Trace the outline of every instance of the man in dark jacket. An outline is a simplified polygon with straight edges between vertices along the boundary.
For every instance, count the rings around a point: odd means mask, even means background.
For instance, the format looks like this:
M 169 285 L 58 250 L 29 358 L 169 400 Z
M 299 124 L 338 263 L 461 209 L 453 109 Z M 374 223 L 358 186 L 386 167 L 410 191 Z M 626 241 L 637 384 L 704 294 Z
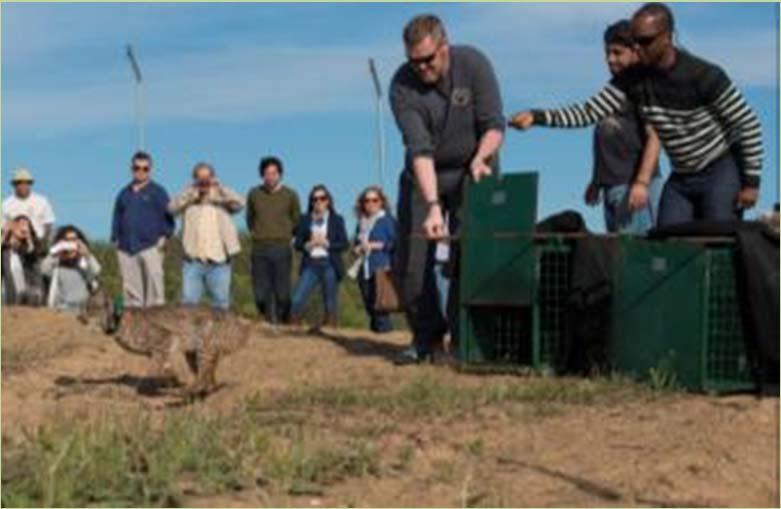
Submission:
M 143 307 L 165 304 L 163 262 L 163 248 L 167 239 L 173 234 L 175 225 L 174 218 L 168 211 L 169 195 L 162 186 L 151 180 L 152 164 L 152 157 L 145 152 L 139 151 L 134 154 L 131 161 L 132 182 L 123 188 L 116 198 L 113 215 L 111 241 L 117 246 L 119 266 L 122 275 L 124 300 L 126 307 Z

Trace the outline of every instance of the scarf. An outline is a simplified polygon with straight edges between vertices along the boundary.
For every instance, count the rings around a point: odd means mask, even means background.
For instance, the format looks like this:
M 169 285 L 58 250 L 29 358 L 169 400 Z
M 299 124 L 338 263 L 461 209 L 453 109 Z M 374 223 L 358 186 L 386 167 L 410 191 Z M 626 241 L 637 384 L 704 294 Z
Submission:
M 363 215 L 359 221 L 359 228 L 357 238 L 361 244 L 368 242 L 370 234 L 374 227 L 377 221 L 386 215 L 385 210 L 381 210 L 370 216 Z M 359 269 L 363 268 L 364 279 L 370 279 L 371 275 L 369 271 L 369 257 L 367 252 L 359 257 L 347 273 L 354 279 L 357 278 Z

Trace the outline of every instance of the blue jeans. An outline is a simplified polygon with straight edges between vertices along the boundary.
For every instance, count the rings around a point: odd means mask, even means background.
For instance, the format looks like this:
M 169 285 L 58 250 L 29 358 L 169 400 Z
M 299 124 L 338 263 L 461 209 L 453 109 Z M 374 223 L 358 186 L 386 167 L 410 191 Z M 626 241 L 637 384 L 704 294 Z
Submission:
M 364 273 L 362 269 L 358 276 L 358 284 L 362 296 L 365 309 L 370 319 L 370 328 L 373 332 L 380 333 L 389 332 L 393 330 L 393 325 L 389 313 L 375 311 L 374 307 L 376 298 L 376 278 L 373 273 L 368 279 L 364 277 Z
M 651 180 L 648 189 L 648 203 L 646 207 L 632 212 L 628 206 L 629 190 L 630 186 L 627 184 L 608 187 L 604 188 L 604 215 L 607 232 L 637 235 L 645 235 L 656 223 L 659 202 L 662 189 L 662 182 L 660 177 L 656 177 Z
M 741 188 L 739 169 L 732 155 L 727 153 L 699 172 L 691 174 L 673 173 L 666 182 L 662 196 L 659 215 L 659 225 L 663 226 L 699 220 L 720 221 L 741 219 L 741 214 L 735 207 L 735 199 Z
M 437 261 L 434 265 L 434 272 L 438 295 L 438 300 L 441 311 L 443 315 L 447 316 L 448 312 L 448 299 L 450 283 L 450 278 L 445 272 L 446 268 L 444 263 Z
M 223 309 L 228 309 L 230 305 L 231 268 L 230 262 L 222 263 L 206 263 L 196 260 L 184 260 L 182 270 L 182 303 L 186 305 L 199 305 L 205 287 L 214 308 Z
M 328 258 L 311 259 L 303 268 L 292 297 L 292 314 L 300 317 L 311 293 L 319 282 L 320 283 L 323 297 L 323 301 L 326 315 L 335 316 L 337 308 L 338 290 L 338 283 L 335 269 L 330 262 Z

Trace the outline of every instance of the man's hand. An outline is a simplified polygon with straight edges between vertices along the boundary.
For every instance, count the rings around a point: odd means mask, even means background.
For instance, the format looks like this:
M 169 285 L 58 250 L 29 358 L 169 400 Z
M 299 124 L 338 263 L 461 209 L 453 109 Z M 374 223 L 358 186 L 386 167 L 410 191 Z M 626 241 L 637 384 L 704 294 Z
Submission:
M 584 202 L 589 206 L 594 206 L 599 205 L 600 191 L 598 186 L 592 182 L 588 184 L 584 193 Z
M 648 190 L 648 185 L 641 182 L 635 182 L 631 185 L 628 197 L 628 207 L 630 211 L 635 211 L 646 207 L 649 201 Z
M 432 205 L 429 209 L 428 214 L 422 226 L 426 237 L 431 240 L 436 240 L 442 238 L 444 235 L 444 221 L 441 208 L 439 205 Z
M 736 198 L 736 207 L 740 209 L 749 209 L 753 207 L 758 200 L 758 196 L 759 192 L 758 188 L 752 187 L 743 187 L 738 194 Z
M 484 176 L 488 176 L 492 174 L 492 169 L 485 161 L 482 157 L 478 156 L 472 162 L 470 166 L 471 175 L 475 182 L 479 182 Z
M 534 118 L 533 114 L 529 111 L 524 111 L 518 113 L 511 117 L 509 124 L 512 127 L 521 130 L 526 130 L 530 128 L 534 123 Z

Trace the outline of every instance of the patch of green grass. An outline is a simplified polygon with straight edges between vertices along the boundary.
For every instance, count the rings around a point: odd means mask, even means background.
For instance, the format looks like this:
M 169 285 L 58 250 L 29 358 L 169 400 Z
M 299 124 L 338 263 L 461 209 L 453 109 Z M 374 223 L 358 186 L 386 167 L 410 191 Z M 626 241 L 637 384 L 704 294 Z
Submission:
M 525 403 L 537 405 L 544 413 L 546 406 L 557 403 L 586 404 L 620 398 L 631 392 L 642 393 L 643 387 L 624 382 L 607 379 L 505 379 L 500 381 L 486 380 L 485 384 L 470 386 L 461 386 L 450 384 L 428 373 L 423 373 L 412 380 L 392 389 L 348 386 L 344 387 L 305 387 L 270 400 L 256 399 L 250 404 L 253 410 L 260 412 L 322 407 L 341 412 L 361 409 L 372 410 L 387 415 L 415 416 L 447 415 L 473 411 L 482 406 L 510 403 Z
M 656 391 L 667 392 L 674 391 L 680 388 L 680 386 L 675 367 L 676 358 L 675 351 L 670 351 L 659 359 L 656 366 L 652 367 L 648 370 L 648 382 L 651 388 Z
M 231 443 L 236 437 L 220 430 L 227 429 L 226 423 L 219 420 L 208 420 L 190 415 L 180 415 L 166 420 L 162 429 L 155 429 L 146 418 L 106 419 L 84 425 L 63 422 L 26 438 L 23 442 L 3 444 L 2 506 L 21 506 L 30 505 L 75 507 L 89 505 L 124 506 L 169 506 L 178 504 L 182 497 L 174 481 L 180 476 L 191 473 L 201 490 L 212 492 L 234 489 L 242 485 L 241 461 L 236 457 L 256 442 L 257 436 L 241 437 L 242 444 Z
M 88 506 L 136 506 L 153 507 L 182 505 L 188 496 L 206 495 L 238 490 L 261 485 L 270 492 L 297 494 L 322 491 L 325 486 L 349 478 L 380 474 L 380 456 L 368 440 L 332 433 L 325 437 L 315 425 L 308 427 L 285 418 L 261 420 L 245 406 L 230 415 L 218 417 L 203 417 L 191 411 L 174 412 L 166 416 L 164 422 L 155 424 L 145 417 L 117 416 L 82 424 L 64 420 L 14 441 L 4 438 L 2 452 L 2 507 L 45 506 L 77 507 Z
M 380 474 L 380 459 L 375 449 L 367 442 L 350 440 L 340 445 L 321 443 L 314 446 L 305 443 L 295 442 L 283 450 L 271 455 L 268 473 L 270 477 L 280 483 L 289 494 L 309 494 L 316 491 L 322 491 L 323 487 L 348 478 Z

